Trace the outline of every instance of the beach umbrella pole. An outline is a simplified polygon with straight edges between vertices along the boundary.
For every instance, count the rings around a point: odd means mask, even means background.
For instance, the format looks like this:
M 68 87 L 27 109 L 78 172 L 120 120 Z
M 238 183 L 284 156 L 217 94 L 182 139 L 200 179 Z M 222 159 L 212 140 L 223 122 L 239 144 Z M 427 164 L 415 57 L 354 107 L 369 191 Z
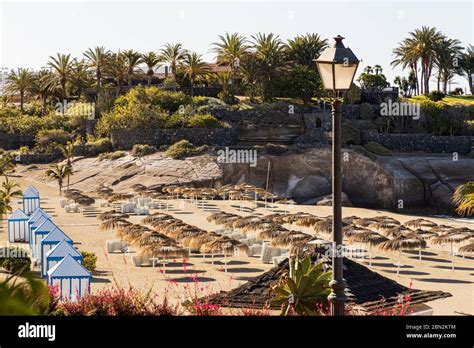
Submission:
M 454 271 L 454 254 L 453 247 L 453 243 L 451 240 L 451 248 L 452 264 L 452 271 Z
M 400 267 L 401 257 L 401 248 L 399 251 L 398 263 L 397 268 L 397 276 L 399 276 Z

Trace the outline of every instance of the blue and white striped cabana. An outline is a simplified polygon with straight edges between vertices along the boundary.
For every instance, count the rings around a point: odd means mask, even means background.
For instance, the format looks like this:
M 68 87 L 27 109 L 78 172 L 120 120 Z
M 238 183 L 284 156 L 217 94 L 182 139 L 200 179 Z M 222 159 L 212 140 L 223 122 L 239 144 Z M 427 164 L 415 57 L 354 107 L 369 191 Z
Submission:
M 70 255 L 67 255 L 47 272 L 47 277 L 48 285 L 58 287 L 60 298 L 72 301 L 76 301 L 78 300 L 90 292 L 90 283 L 91 275 L 83 266 Z
M 27 215 L 31 215 L 36 209 L 40 208 L 40 198 L 39 191 L 35 188 L 32 186 L 30 186 L 24 191 L 23 196 L 23 210 Z
M 44 278 L 46 275 L 46 257 L 47 253 L 63 240 L 64 240 L 72 245 L 73 241 L 60 229 L 56 227 L 41 240 L 41 246 L 40 253 L 37 258 L 41 260 L 41 274 Z
M 30 220 L 28 220 L 29 234 L 29 243 L 31 251 L 33 249 L 32 244 L 33 246 L 33 231 L 43 224 L 45 221 L 50 220 L 50 218 L 43 215 L 40 215 L 34 222 L 30 224 Z
M 31 242 L 31 226 L 35 223 L 36 223 L 39 218 L 43 216 L 48 218 L 51 219 L 51 218 L 48 213 L 46 213 L 43 209 L 39 208 L 38 207 L 29 217 L 28 223 L 29 227 L 29 232 L 30 240 Z
M 55 229 L 58 228 L 55 223 L 48 219 L 46 219 L 37 227 L 32 230 L 32 234 L 31 253 L 34 260 L 42 260 L 40 255 L 41 251 L 41 243 L 42 239 Z
M 8 226 L 8 241 L 13 243 L 14 242 L 28 242 L 28 217 L 23 210 L 19 208 L 14 212 L 7 218 Z
M 46 258 L 46 264 L 45 266 L 46 272 L 52 268 L 56 264 L 62 260 L 65 256 L 70 255 L 77 261 L 82 264 L 83 257 L 80 252 L 71 245 L 71 244 L 64 240 L 63 240 L 47 253 Z

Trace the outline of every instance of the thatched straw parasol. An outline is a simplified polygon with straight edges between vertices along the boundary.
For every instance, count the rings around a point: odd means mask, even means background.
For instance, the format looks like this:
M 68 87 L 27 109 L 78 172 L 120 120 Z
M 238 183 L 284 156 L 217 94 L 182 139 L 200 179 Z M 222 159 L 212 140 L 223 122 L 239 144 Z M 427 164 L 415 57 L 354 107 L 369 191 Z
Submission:
M 151 224 L 154 222 L 168 219 L 168 220 L 173 218 L 171 215 L 162 213 L 155 213 L 146 217 L 141 220 L 141 223 L 146 224 Z
M 437 226 L 437 224 L 429 220 L 425 219 L 413 219 L 415 220 L 410 220 L 406 222 L 403 224 L 404 226 L 411 227 L 417 229 L 427 228 L 430 229 Z
M 312 236 L 306 233 L 301 232 L 297 231 L 289 231 L 281 233 L 274 238 L 272 239 L 271 244 L 272 246 L 281 247 L 290 247 L 296 244 L 299 244 L 312 238 Z
M 318 234 L 331 234 L 332 232 L 332 217 L 328 217 L 318 222 L 314 225 L 314 231 Z M 343 228 L 349 225 L 348 224 L 344 222 L 342 222 L 342 228 Z
M 125 227 L 131 225 L 132 223 L 124 219 L 116 218 L 112 219 L 106 220 L 100 224 L 99 229 L 100 231 L 104 231 L 117 229 Z
M 131 244 L 137 246 L 141 247 L 153 244 L 170 245 L 175 245 L 177 244 L 175 240 L 161 233 L 154 231 L 150 232 L 146 232 L 139 236 L 135 239 L 131 241 Z
M 355 234 L 366 232 L 374 232 L 370 230 L 362 228 L 352 225 L 348 225 L 348 226 L 343 227 L 342 232 L 343 230 L 343 237 L 345 238 L 349 238 Z
M 165 264 L 164 260 L 171 258 L 185 257 L 188 255 L 188 251 L 175 245 L 155 244 L 152 244 L 141 247 L 139 251 L 139 255 L 147 255 L 156 258 L 163 258 L 163 269 L 164 275 L 166 272 Z
M 187 247 L 191 250 L 200 250 L 201 246 L 205 244 L 213 241 L 216 239 L 221 237 L 222 236 L 214 232 L 207 232 L 203 231 L 202 233 L 196 233 L 196 234 L 192 236 L 186 237 L 182 240 L 182 244 Z
M 369 267 L 371 267 L 371 259 L 372 261 L 371 253 L 371 249 L 373 245 L 377 245 L 387 241 L 389 239 L 375 232 L 371 231 L 365 231 L 367 232 L 362 232 L 353 234 L 349 239 L 350 242 L 354 242 L 368 244 L 369 246 Z
M 444 225 L 438 225 L 430 229 L 430 232 L 433 232 L 438 234 L 442 234 L 453 231 L 453 227 L 452 226 Z
M 397 250 L 399 251 L 397 269 L 397 277 L 399 274 L 400 264 L 401 260 L 401 256 L 402 250 L 407 250 L 418 249 L 421 256 L 421 249 L 426 247 L 427 244 L 426 241 L 419 238 L 409 238 L 402 236 L 399 237 L 395 238 L 379 244 L 379 247 L 383 250 L 387 250 L 392 251 Z
M 450 243 L 451 254 L 452 258 L 452 269 L 454 272 L 454 251 L 453 244 L 455 243 L 459 243 L 469 239 L 472 237 L 471 233 L 467 232 L 458 232 L 458 230 L 453 228 L 452 232 L 447 232 L 443 234 L 437 236 L 431 239 L 432 244 L 443 244 Z
M 108 200 L 110 203 L 120 201 L 126 200 L 132 198 L 133 198 L 133 196 L 132 194 L 118 193 L 116 194 L 114 194 L 108 197 Z
M 276 238 L 280 235 L 288 232 L 288 230 L 282 227 L 278 227 L 280 228 L 272 228 L 261 231 L 256 234 L 256 239 L 266 241 L 270 240 L 271 241 L 275 238 Z
M 215 253 L 223 253 L 224 255 L 225 272 L 227 273 L 227 255 L 233 253 L 234 249 L 239 249 L 239 251 L 244 251 L 248 250 L 248 246 L 234 239 L 225 236 L 221 236 L 210 242 L 203 244 L 200 249 L 201 252 L 214 254 Z
M 464 254 L 474 254 L 474 242 L 471 243 L 466 245 L 465 245 L 459 248 L 458 252 Z
M 128 243 L 130 243 L 134 240 L 139 237 L 143 234 L 148 232 L 152 232 L 153 231 L 144 226 L 136 224 L 134 224 L 117 230 L 116 234 L 118 238 L 119 238 Z
M 307 227 L 311 227 L 315 225 L 318 222 L 322 221 L 323 219 L 319 217 L 313 215 L 309 215 L 307 216 L 303 216 L 296 219 L 295 224 L 298 226 Z
M 385 229 L 380 231 L 381 234 L 387 237 L 392 238 L 397 238 L 401 236 L 408 235 L 414 232 L 413 231 L 413 230 L 406 228 L 402 226 L 397 226 L 389 229 Z
M 278 224 L 276 224 L 270 221 L 262 219 L 262 220 L 252 223 L 249 224 L 242 228 L 242 232 L 246 233 L 260 231 L 270 229 L 282 229 L 282 227 Z
M 125 219 L 129 218 L 129 215 L 124 213 L 119 212 L 115 210 L 111 210 L 102 213 L 97 216 L 97 219 L 101 221 L 108 220 L 116 218 L 117 219 Z
M 380 222 L 374 218 L 356 218 L 358 219 L 353 219 L 352 223 L 357 226 L 359 227 L 366 228 L 373 224 Z

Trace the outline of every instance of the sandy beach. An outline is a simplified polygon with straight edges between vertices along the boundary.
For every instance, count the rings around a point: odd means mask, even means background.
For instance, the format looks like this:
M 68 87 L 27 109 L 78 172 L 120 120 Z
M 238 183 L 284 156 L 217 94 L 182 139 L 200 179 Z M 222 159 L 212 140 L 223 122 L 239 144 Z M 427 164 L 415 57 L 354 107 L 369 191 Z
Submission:
M 60 197 L 55 183 L 34 182 L 20 177 L 13 177 L 23 189 L 29 185 L 33 185 L 40 191 L 42 207 L 53 216 L 53 221 L 73 239 L 76 247 L 81 250 L 94 252 L 97 256 L 97 268 L 91 284 L 92 293 L 104 287 L 119 285 L 127 288 L 129 284 L 144 291 L 151 288 L 159 295 L 167 291 L 171 300 L 176 301 L 184 299 L 189 292 L 186 285 L 193 284 L 193 275 L 197 276 L 202 294 L 232 289 L 252 278 L 270 269 L 272 265 L 262 263 L 259 258 L 242 255 L 227 258 L 227 274 L 224 270 L 223 258 L 192 254 L 186 261 L 184 270 L 182 260 L 169 260 L 164 269 L 158 265 L 154 267 L 134 267 L 130 260 L 131 254 L 107 254 L 105 250 L 105 241 L 116 239 L 113 231 L 101 232 L 96 215 L 111 208 L 100 208 L 98 202 L 79 213 L 66 213 L 60 206 Z M 422 262 L 418 258 L 418 251 L 403 251 L 400 273 L 397 277 L 398 252 L 383 252 L 373 247 L 371 269 L 406 286 L 424 290 L 440 290 L 451 293 L 452 297 L 426 303 L 434 309 L 434 315 L 474 314 L 474 258 L 455 256 L 455 271 L 451 271 L 451 257 L 449 253 L 449 246 L 430 245 L 422 253 Z M 206 217 L 219 210 L 242 215 L 257 214 L 264 216 L 271 213 L 290 209 L 290 213 L 299 212 L 306 212 L 319 216 L 331 215 L 331 207 L 295 205 L 291 206 L 273 205 L 274 210 L 262 207 L 253 210 L 254 202 L 243 202 L 243 212 L 238 201 L 215 201 L 209 202 L 210 211 L 203 211 L 191 203 L 174 200 L 168 200 L 173 207 L 167 212 L 187 223 L 209 231 L 220 229 L 221 227 L 207 221 Z M 359 208 L 343 208 L 343 216 L 369 217 L 387 215 L 403 223 L 418 216 L 396 214 L 384 211 Z M 460 227 L 474 227 L 472 222 L 439 218 L 428 218 L 436 223 Z M 0 229 L 0 245 L 8 245 L 5 220 Z M 144 216 L 133 216 L 128 220 L 137 224 Z M 311 230 L 292 225 L 292 229 L 312 233 Z M 368 266 L 368 259 L 358 260 Z

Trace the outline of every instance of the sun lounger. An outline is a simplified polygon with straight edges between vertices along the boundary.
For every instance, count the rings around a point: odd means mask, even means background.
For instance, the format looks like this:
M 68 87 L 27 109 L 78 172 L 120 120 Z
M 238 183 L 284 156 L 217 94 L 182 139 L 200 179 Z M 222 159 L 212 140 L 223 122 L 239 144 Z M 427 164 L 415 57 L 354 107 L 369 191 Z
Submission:
M 118 253 L 123 253 L 128 251 L 128 244 L 125 242 L 118 240 L 114 240 L 110 241 L 106 241 L 106 249 L 108 253 L 115 253 L 120 252 Z
M 249 257 L 256 256 L 260 256 L 262 252 L 262 245 L 256 244 L 249 246 L 247 253 L 247 254 Z

